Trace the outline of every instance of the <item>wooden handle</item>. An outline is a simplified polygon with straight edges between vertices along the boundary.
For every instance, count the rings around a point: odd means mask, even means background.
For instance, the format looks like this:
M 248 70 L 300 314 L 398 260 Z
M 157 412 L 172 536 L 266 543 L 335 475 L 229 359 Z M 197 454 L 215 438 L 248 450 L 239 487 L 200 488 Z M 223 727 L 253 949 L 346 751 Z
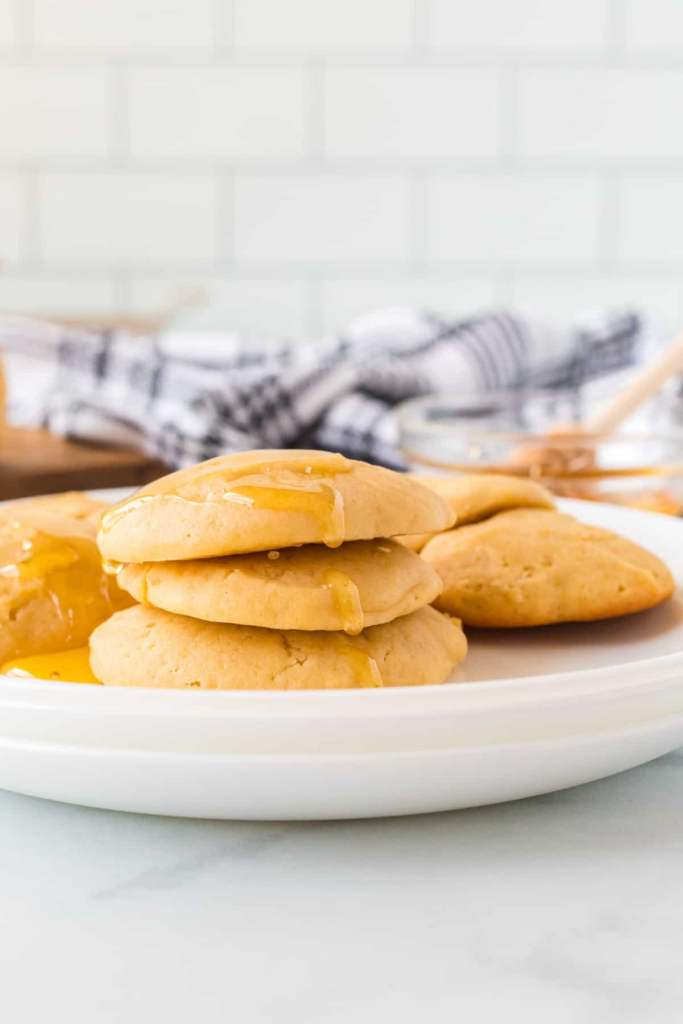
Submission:
M 646 367 L 632 382 L 592 416 L 587 418 L 582 425 L 584 431 L 594 434 L 603 434 L 612 432 L 616 426 L 657 393 L 663 384 L 671 377 L 683 369 L 683 335 L 679 335 L 652 364 Z

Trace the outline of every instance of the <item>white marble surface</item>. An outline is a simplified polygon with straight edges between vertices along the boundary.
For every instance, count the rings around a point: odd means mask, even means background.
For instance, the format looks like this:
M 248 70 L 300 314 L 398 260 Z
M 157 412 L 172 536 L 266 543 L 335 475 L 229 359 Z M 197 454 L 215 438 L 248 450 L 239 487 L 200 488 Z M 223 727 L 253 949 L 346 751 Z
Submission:
M 143 817 L 72 807 L 0 792 L 0 1001 L 3 1019 L 14 1024 L 67 1020 L 72 1024 L 227 1022 L 231 1024 L 348 1024 L 451 1021 L 458 1010 L 468 1022 L 503 1020 L 560 1024 L 653 1024 L 683 1020 L 683 750 L 621 776 L 559 794 L 501 806 L 418 818 L 303 824 L 209 822 Z

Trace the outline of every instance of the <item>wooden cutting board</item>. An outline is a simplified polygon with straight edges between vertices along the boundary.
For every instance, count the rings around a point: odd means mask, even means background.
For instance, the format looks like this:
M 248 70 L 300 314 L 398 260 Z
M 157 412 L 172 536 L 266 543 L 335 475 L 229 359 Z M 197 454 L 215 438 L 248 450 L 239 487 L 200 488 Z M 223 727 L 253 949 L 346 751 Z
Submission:
M 53 436 L 45 430 L 5 427 L 0 440 L 0 500 L 66 491 L 124 486 L 137 487 L 169 471 L 162 463 L 138 452 L 84 445 Z

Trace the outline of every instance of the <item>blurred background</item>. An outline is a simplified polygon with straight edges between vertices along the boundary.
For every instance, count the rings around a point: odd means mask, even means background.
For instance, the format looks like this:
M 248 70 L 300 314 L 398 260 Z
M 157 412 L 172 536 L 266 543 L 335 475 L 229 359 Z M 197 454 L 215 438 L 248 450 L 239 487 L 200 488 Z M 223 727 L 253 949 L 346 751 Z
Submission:
M 144 327 L 161 323 L 301 340 L 342 329 L 354 316 L 389 304 L 423 305 L 449 316 L 501 304 L 562 322 L 591 307 L 630 304 L 649 312 L 664 335 L 681 324 L 683 249 L 683 3 L 671 0 L 242 0 L 0 0 L 0 311 L 103 322 L 134 318 Z

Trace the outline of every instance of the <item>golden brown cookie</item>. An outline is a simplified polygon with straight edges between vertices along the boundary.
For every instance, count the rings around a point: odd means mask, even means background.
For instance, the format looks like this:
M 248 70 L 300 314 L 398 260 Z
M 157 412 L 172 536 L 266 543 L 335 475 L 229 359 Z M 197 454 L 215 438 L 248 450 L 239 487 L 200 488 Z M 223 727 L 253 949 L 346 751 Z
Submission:
M 119 584 L 138 600 L 177 613 L 209 621 L 253 625 L 277 629 L 344 630 L 351 634 L 359 633 L 364 627 L 388 622 L 432 602 L 441 590 L 441 578 L 423 559 L 393 540 L 351 541 L 336 549 L 313 545 L 211 559 L 124 565 L 118 576 Z
M 674 581 L 667 567 L 653 554 L 610 531 L 581 523 L 569 516 L 552 511 L 523 509 L 505 512 L 483 522 L 443 533 L 428 541 L 421 556 L 434 566 L 444 582 L 444 589 L 434 606 L 461 618 L 466 625 L 485 627 L 520 627 L 617 617 L 649 608 L 667 599 L 673 593 Z
M 556 506 L 553 497 L 547 489 L 535 482 L 526 478 L 496 474 L 471 474 L 455 476 L 434 476 L 419 474 L 411 474 L 412 479 L 433 490 L 448 502 L 456 515 L 456 528 L 486 519 L 502 511 L 517 508 L 543 508 L 552 509 Z M 400 538 L 401 542 L 415 551 L 420 551 L 434 533 L 423 533 Z
M 61 493 L 38 496 L 7 504 L 2 507 L 2 514 L 16 510 L 59 515 L 91 523 L 96 529 L 102 512 L 110 506 L 82 492 L 76 491 L 70 491 Z
M 455 521 L 451 509 L 441 497 L 402 474 L 333 454 L 315 451 L 277 450 L 248 452 L 220 457 L 165 477 L 148 486 L 104 515 L 98 541 L 104 558 L 124 562 L 160 561 L 211 557 L 319 543 L 334 547 L 345 541 L 391 536 L 401 533 L 447 529 Z
M 92 671 L 106 685 L 143 687 L 263 690 L 281 689 L 302 690 L 428 685 L 442 683 L 466 654 L 467 643 L 459 624 L 428 606 L 386 624 L 370 627 L 357 636 L 331 632 L 282 631 L 249 626 L 210 623 L 141 604 L 113 616 L 95 631 L 90 642 Z
M 0 663 L 26 655 L 33 655 L 85 645 L 92 630 L 115 611 L 131 605 L 131 599 L 103 569 L 93 526 L 68 517 L 8 506 L 0 513 Z

